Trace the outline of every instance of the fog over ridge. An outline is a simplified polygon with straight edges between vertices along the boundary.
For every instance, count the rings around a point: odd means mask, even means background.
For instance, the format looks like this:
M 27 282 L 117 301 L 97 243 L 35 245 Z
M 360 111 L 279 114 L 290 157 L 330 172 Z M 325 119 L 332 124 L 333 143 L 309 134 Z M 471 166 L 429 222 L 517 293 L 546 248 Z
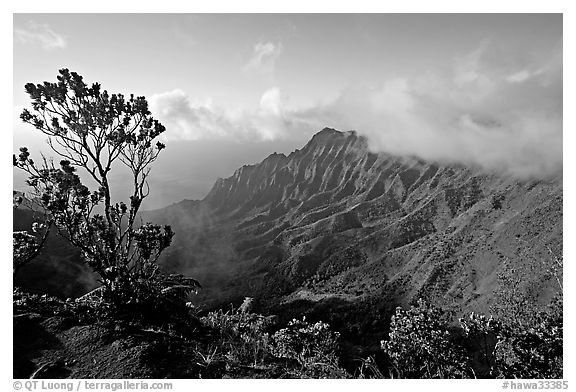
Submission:
M 507 50 L 490 41 L 483 41 L 475 50 L 450 60 L 447 66 L 415 77 L 394 77 L 372 86 L 349 86 L 336 97 L 305 107 L 292 107 L 280 88 L 273 86 L 263 93 L 257 108 L 250 110 L 243 108 L 218 105 L 208 99 L 201 102 L 180 89 L 154 95 L 150 98 L 151 110 L 168 128 L 167 140 L 235 140 L 240 142 L 282 140 L 300 140 L 303 144 L 314 133 L 326 126 L 344 131 L 353 130 L 366 137 L 373 152 L 382 151 L 398 155 L 414 155 L 427 160 L 480 166 L 490 171 L 496 171 L 522 178 L 556 176 L 562 171 L 562 42 L 549 50 L 546 57 Z

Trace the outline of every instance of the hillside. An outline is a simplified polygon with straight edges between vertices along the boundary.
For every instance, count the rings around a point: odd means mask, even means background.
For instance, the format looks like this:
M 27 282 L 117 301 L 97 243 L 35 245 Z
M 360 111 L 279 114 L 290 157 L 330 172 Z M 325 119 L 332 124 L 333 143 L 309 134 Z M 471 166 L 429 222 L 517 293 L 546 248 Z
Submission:
M 45 245 L 37 257 L 23 267 L 14 278 L 15 287 L 21 287 L 32 293 L 45 294 L 66 298 L 70 297 L 74 298 L 82 295 L 99 285 L 96 276 L 80 259 L 80 251 L 58 234 L 57 230 L 53 227 L 50 232 Z M 17 208 L 13 208 L 13 231 L 26 231 L 32 234 L 32 226 L 34 222 L 43 222 L 43 214 L 34 204 L 24 199 L 24 203 Z
M 368 309 L 370 313 L 386 319 L 395 306 L 408 304 L 422 298 L 452 310 L 457 314 L 473 311 L 506 313 L 515 308 L 515 318 L 546 304 L 559 289 L 557 278 L 561 279 L 561 269 L 555 268 L 555 258 L 562 256 L 562 177 L 520 181 L 472 168 L 434 164 L 417 159 L 370 153 L 366 140 L 355 133 L 324 129 L 313 137 L 303 148 L 288 155 L 272 154 L 259 164 L 240 167 L 231 177 L 218 180 L 208 195 L 201 201 L 184 201 L 147 214 L 146 218 L 173 226 L 176 236 L 163 261 L 165 266 L 198 278 L 206 288 L 196 301 L 207 307 L 215 307 L 250 296 L 258 300 L 262 309 L 274 313 L 330 313 L 331 322 L 353 329 L 367 326 L 351 327 L 350 322 L 339 319 L 358 309 Z M 525 302 L 531 306 L 516 306 Z
M 150 327 L 130 319 L 120 321 L 100 313 L 89 295 L 75 301 L 62 300 L 82 294 L 95 286 L 94 277 L 79 260 L 79 253 L 53 232 L 41 255 L 22 270 L 15 284 L 28 291 L 61 297 L 31 296 L 15 290 L 15 377 L 159 377 L 348 377 L 363 374 L 359 361 L 373 356 L 379 369 L 391 368 L 379 342 L 389 338 L 391 315 L 421 299 L 443 311 L 449 328 L 462 328 L 455 320 L 472 312 L 491 314 L 522 332 L 539 311 L 547 311 L 562 286 L 562 177 L 521 181 L 472 168 L 436 164 L 413 158 L 370 153 L 366 140 L 354 133 L 323 129 L 302 148 L 288 155 L 273 154 L 260 163 L 239 168 L 231 177 L 218 180 L 204 200 L 185 200 L 163 209 L 142 213 L 142 220 L 172 225 L 176 235 L 160 262 L 168 270 L 197 278 L 205 289 L 192 298 L 189 319 L 180 329 L 190 337 L 171 334 L 171 326 Z M 284 341 L 283 328 L 295 318 L 303 321 L 311 334 L 325 322 L 341 337 L 339 345 L 330 344 L 329 357 L 343 366 L 324 369 L 307 368 L 305 375 L 297 362 L 283 361 L 284 354 L 265 342 L 269 333 Z M 28 230 L 38 213 L 23 206 L 14 210 L 14 230 Z M 471 352 L 476 376 L 494 377 Z M 122 346 L 134 354 L 113 365 Z M 253 347 L 267 347 L 258 353 L 259 368 L 252 356 Z M 250 296 L 250 313 L 244 313 L 240 304 Z M 214 347 L 227 348 L 212 361 Z M 96 368 L 85 358 L 98 358 L 101 364 Z

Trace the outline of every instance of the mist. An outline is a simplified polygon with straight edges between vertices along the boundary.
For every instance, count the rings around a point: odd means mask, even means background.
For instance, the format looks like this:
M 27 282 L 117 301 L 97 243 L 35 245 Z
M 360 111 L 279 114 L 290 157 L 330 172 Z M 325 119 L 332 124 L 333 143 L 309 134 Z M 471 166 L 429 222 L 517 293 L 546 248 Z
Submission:
M 185 199 L 202 199 L 209 191 L 217 178 L 231 176 L 241 165 L 258 163 L 273 152 L 289 153 L 305 145 L 312 135 L 327 126 L 343 131 L 354 130 L 366 137 L 370 150 L 404 156 L 413 156 L 443 164 L 463 164 L 521 179 L 556 177 L 562 175 L 562 114 L 563 93 L 562 42 L 536 52 L 505 47 L 494 41 L 485 40 L 466 52 L 448 59 L 424 73 L 384 75 L 380 81 L 369 85 L 351 84 L 332 97 L 327 97 L 305 106 L 295 106 L 281 88 L 273 85 L 262 92 L 253 108 L 216 102 L 209 97 L 195 97 L 180 89 L 154 94 L 149 97 L 150 110 L 168 129 L 161 137 L 167 146 L 152 169 L 149 179 L 152 191 L 142 207 L 147 210 L 160 208 Z M 14 135 L 13 147 L 28 146 L 35 155 L 41 150 L 48 156 L 55 155 L 31 127 L 20 125 Z M 114 170 L 111 179 L 117 200 L 125 200 L 129 195 L 125 172 Z M 14 189 L 25 190 L 25 173 L 14 171 Z M 17 105 L 14 109 L 15 124 L 20 123 L 18 116 L 23 107 Z
M 502 172 L 521 178 L 554 176 L 562 171 L 562 58 L 560 45 L 553 49 L 548 57 L 528 62 L 514 61 L 489 43 L 483 43 L 477 50 L 465 56 L 454 59 L 452 68 L 442 73 L 424 75 L 414 79 L 398 78 L 389 80 L 380 86 L 371 88 L 352 88 L 345 91 L 334 101 L 308 110 L 301 116 L 346 129 L 354 129 L 368 138 L 370 149 L 400 155 L 414 155 L 427 160 L 479 166 L 490 171 Z
M 232 176 L 236 169 L 244 165 L 257 163 L 264 159 L 273 152 L 288 153 L 301 146 L 301 142 L 294 140 L 274 140 L 256 143 L 222 140 L 197 140 L 193 141 L 183 140 L 167 140 L 165 149 L 151 168 L 149 180 L 151 190 L 150 195 L 144 200 L 143 209 L 150 210 L 164 207 L 185 199 L 192 200 L 200 200 L 209 192 L 217 179 Z M 119 173 L 113 179 L 113 185 L 120 187 L 124 185 L 126 177 Z
M 490 172 L 511 175 L 520 179 L 556 176 L 562 173 L 562 42 L 544 51 L 531 53 L 499 46 L 497 42 L 485 40 L 469 52 L 446 60 L 443 66 L 419 75 L 389 77 L 374 85 L 352 85 L 344 89 L 336 96 L 305 107 L 294 107 L 278 87 L 272 87 L 262 94 L 258 108 L 252 110 L 219 106 L 208 100 L 196 101 L 180 90 L 154 96 L 151 107 L 154 114 L 172 130 L 167 137 L 178 140 L 223 140 L 260 142 L 289 141 L 294 145 L 304 144 L 312 134 L 327 126 L 343 131 L 354 130 L 367 138 L 370 150 L 404 156 L 414 156 L 439 163 L 478 166 Z

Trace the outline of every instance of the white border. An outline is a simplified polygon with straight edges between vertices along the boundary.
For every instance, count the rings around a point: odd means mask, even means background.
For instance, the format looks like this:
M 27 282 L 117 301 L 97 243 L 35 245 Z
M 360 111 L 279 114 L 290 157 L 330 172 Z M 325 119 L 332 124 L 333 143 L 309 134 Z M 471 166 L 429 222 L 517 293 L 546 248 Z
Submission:
M 572 383 L 576 383 L 572 378 L 574 368 L 574 339 L 570 332 L 576 331 L 573 314 L 573 288 L 569 283 L 574 274 L 572 263 L 574 259 L 574 192 L 574 159 L 569 150 L 573 146 L 574 114 L 566 107 L 574 105 L 573 89 L 574 79 L 570 70 L 576 70 L 574 62 L 574 30 L 573 1 L 521 1 L 485 0 L 473 2 L 437 0 L 378 2 L 370 0 L 339 1 L 335 2 L 303 0 L 276 2 L 268 0 L 216 0 L 186 4 L 182 0 L 144 1 L 125 1 L 101 0 L 94 2 L 63 0 L 51 2 L 36 0 L 26 0 L 3 5 L 0 22 L 3 48 L 1 109 L 4 119 L 12 119 L 12 40 L 12 13 L 44 13 L 170 13 L 174 12 L 233 13 L 271 12 L 276 13 L 296 12 L 301 13 L 359 13 L 368 12 L 405 13 L 475 13 L 479 12 L 498 13 L 564 13 L 564 69 L 569 71 L 564 74 L 564 170 L 565 174 L 564 191 L 564 234 L 565 286 L 565 379 Z M 355 387 L 378 390 L 386 389 L 415 388 L 419 390 L 459 390 L 480 391 L 501 390 L 502 382 L 497 380 L 465 380 L 461 381 L 439 380 L 319 380 L 300 381 L 256 380 L 213 381 L 206 380 L 173 380 L 175 391 L 185 391 L 198 386 L 205 388 L 231 388 L 248 391 L 259 390 L 292 391 L 296 388 L 310 390 L 324 389 L 328 390 Z M 9 226 L 5 224 L 1 227 L 0 240 L 4 257 L 1 291 L 0 312 L 7 319 L 11 314 L 10 292 L 12 287 L 11 274 L 11 251 Z M 5 184 L 12 184 L 11 166 L 9 166 L 12 143 L 3 142 L 1 147 L 2 165 L 1 175 Z M 2 372 L 6 388 L 12 389 L 12 351 L 10 346 L 4 349 Z M 5 189 L 0 200 L 4 214 L 10 214 L 10 189 Z M 3 337 L 7 341 L 12 335 L 12 321 L 4 319 Z M 12 124 L 8 123 L 4 132 L 12 134 Z

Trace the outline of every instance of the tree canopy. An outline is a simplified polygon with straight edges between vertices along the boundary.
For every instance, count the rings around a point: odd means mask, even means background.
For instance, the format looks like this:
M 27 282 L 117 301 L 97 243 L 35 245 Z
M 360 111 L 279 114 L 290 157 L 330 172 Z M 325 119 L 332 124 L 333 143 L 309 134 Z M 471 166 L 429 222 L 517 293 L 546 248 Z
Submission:
M 58 163 L 43 156 L 37 164 L 26 147 L 21 147 L 18 155 L 13 158 L 14 166 L 28 173 L 27 184 L 33 189 L 32 196 L 46 211 L 61 234 L 81 250 L 84 261 L 100 276 L 106 296 L 116 305 L 145 302 L 146 298 L 160 297 L 174 294 L 175 290 L 169 289 L 175 286 L 186 292 L 200 288 L 197 281 L 178 275 L 166 275 L 161 273 L 157 262 L 163 250 L 169 246 L 174 234 L 170 226 L 160 226 L 150 223 L 137 226 L 138 211 L 150 191 L 147 180 L 151 167 L 165 146 L 158 138 L 166 129 L 150 112 L 145 97 L 131 94 L 128 98 L 119 93 L 110 94 L 97 83 L 88 86 L 80 75 L 67 69 L 61 69 L 56 81 L 39 84 L 27 83 L 25 89 L 31 100 L 31 109 L 23 109 L 21 119 L 46 136 L 48 145 L 60 159 Z M 111 172 L 117 165 L 126 167 L 130 176 L 125 180 L 132 185 L 129 201 L 113 201 L 109 177 Z M 83 182 L 78 170 L 82 170 L 97 184 L 96 189 L 90 189 Z

